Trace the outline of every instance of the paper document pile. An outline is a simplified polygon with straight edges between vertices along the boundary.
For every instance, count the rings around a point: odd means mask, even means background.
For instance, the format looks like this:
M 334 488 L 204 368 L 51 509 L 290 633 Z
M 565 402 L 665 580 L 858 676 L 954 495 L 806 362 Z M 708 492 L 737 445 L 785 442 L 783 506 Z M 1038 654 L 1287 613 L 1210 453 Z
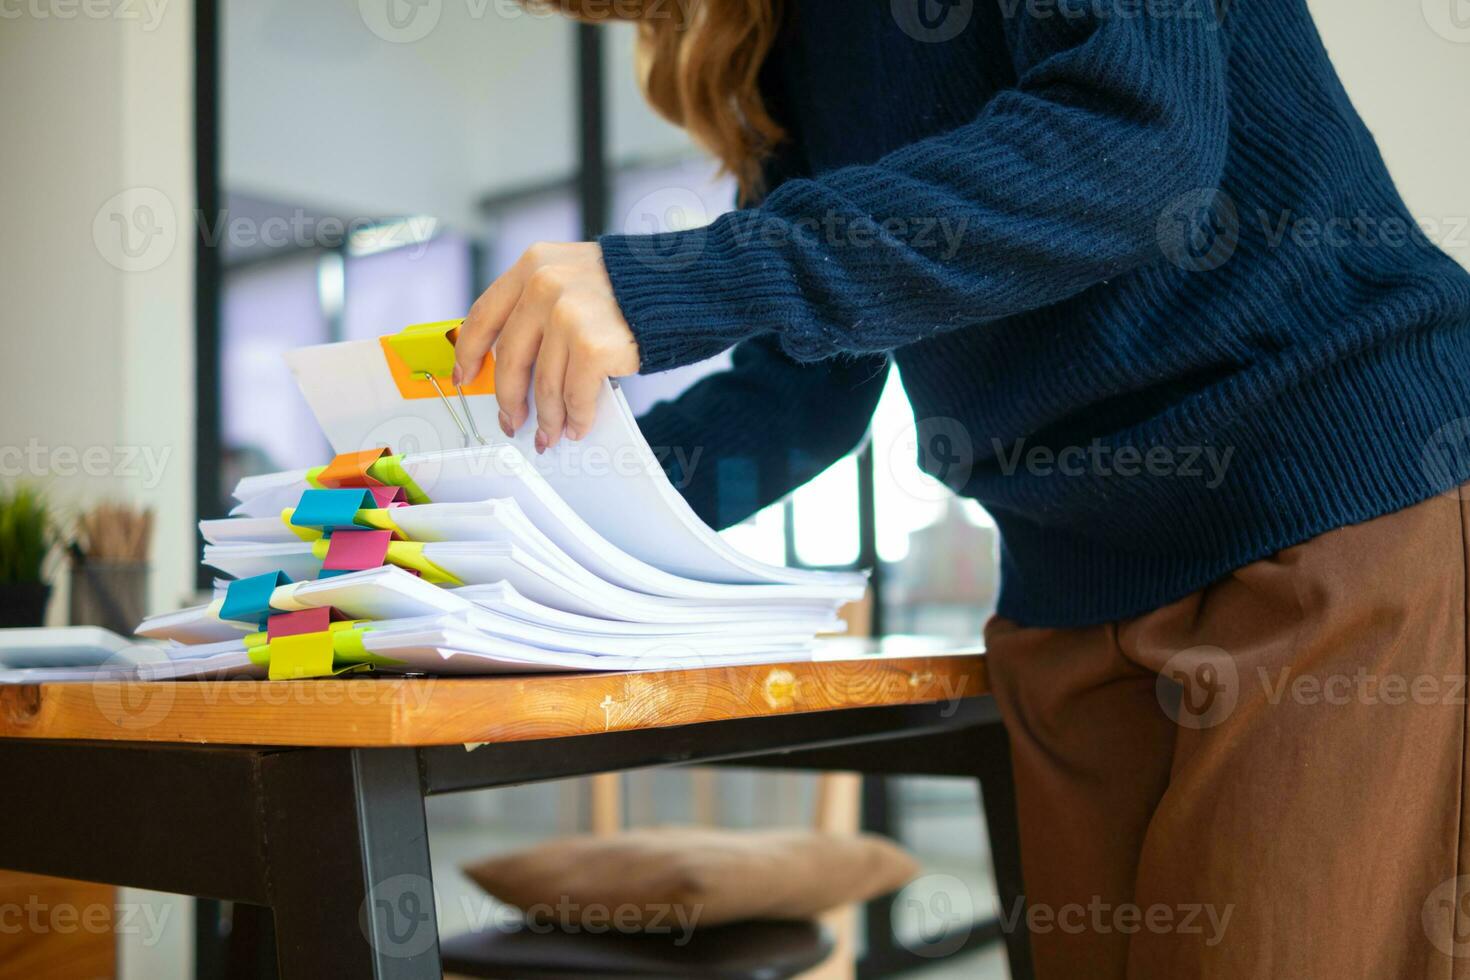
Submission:
M 166 661 L 136 668 L 145 677 L 243 676 L 289 678 L 363 671 L 481 674 L 525 671 L 650 669 L 805 659 L 818 633 L 841 631 L 838 607 L 863 595 L 865 576 L 768 566 L 739 553 L 700 521 L 670 484 L 615 385 L 604 384 L 594 428 L 583 441 L 564 441 L 539 457 L 531 448 L 535 415 L 512 441 L 477 421 L 495 419 L 498 409 L 485 375 L 458 392 L 447 377 L 454 323 L 414 327 L 393 338 L 306 348 L 288 356 L 288 363 L 338 457 L 325 467 L 245 478 L 234 490 L 238 504 L 228 519 L 201 522 L 205 563 L 224 575 L 213 603 L 148 619 L 138 633 L 169 642 Z

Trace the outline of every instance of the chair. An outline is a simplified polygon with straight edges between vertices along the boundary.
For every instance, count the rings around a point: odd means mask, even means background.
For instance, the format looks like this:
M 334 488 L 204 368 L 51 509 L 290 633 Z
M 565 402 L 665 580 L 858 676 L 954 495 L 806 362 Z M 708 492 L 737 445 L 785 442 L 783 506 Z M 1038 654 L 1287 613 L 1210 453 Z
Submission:
M 710 980 L 787 980 L 822 962 L 834 948 L 827 929 L 813 922 L 744 922 L 697 930 L 686 944 L 678 947 L 669 936 L 644 934 L 495 931 L 464 934 L 442 942 L 441 953 L 444 973 L 517 980 L 524 977 L 539 980 L 633 980 L 637 978 L 706 978 Z
M 856 906 L 831 911 L 819 922 L 743 922 L 696 930 L 684 946 L 675 945 L 675 936 L 659 935 L 518 930 L 468 933 L 440 941 L 444 973 L 509 980 L 617 980 L 625 978 L 698 977 L 713 980 L 851 980 L 855 975 Z M 851 773 L 824 773 L 817 777 L 814 829 L 829 833 L 856 833 L 860 828 L 861 777 Z M 591 832 L 610 836 L 622 829 L 621 777 L 613 773 L 591 778 Z M 843 611 L 851 635 L 868 635 L 870 606 L 867 601 L 849 606 Z M 712 783 L 707 772 L 698 772 L 695 787 L 697 812 L 712 812 Z

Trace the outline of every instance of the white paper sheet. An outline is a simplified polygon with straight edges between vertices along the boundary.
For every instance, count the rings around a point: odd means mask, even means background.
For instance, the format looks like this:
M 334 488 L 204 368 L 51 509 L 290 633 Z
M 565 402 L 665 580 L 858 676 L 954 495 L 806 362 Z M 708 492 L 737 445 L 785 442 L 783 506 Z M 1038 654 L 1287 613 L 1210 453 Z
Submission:
M 582 441 L 563 441 L 540 457 L 533 450 L 534 414 L 512 442 L 575 515 L 622 551 L 665 571 L 703 581 L 739 583 L 829 583 L 833 574 L 767 565 L 740 553 L 699 520 L 669 481 L 638 428 L 621 392 L 612 383 L 604 383 L 593 428 Z M 356 341 L 297 349 L 285 358 L 334 451 L 341 453 L 385 446 L 414 458 L 404 461 L 417 482 L 433 500 L 464 501 L 514 495 L 539 527 L 550 532 L 520 496 L 481 485 L 475 489 L 450 493 L 439 481 L 436 452 L 465 448 L 446 404 L 438 399 L 403 399 L 395 386 L 377 341 Z M 499 408 L 492 394 L 466 398 L 482 435 L 494 445 L 506 442 L 494 424 Z

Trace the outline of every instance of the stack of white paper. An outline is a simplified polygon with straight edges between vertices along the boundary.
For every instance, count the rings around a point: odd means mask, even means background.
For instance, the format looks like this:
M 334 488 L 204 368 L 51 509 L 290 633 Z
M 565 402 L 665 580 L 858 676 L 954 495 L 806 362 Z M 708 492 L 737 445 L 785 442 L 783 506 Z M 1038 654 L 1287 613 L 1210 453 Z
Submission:
M 865 575 L 800 570 L 762 564 L 737 551 L 700 521 L 667 480 L 615 385 L 604 385 L 596 425 L 582 442 L 564 442 L 539 457 L 529 447 L 535 416 L 512 441 L 489 424 L 476 427 L 494 441 L 465 448 L 450 406 L 491 421 L 498 412 L 492 395 L 442 400 L 401 398 L 375 341 L 313 347 L 290 354 L 287 360 L 335 451 L 420 446 L 424 451 L 402 453 L 400 469 L 431 502 L 393 506 L 385 512 L 392 525 L 448 583 L 436 584 L 391 564 L 321 579 L 323 548 L 285 520 L 311 484 L 306 470 L 245 478 L 234 491 L 238 503 L 229 519 L 201 522 L 205 563 L 233 580 L 282 571 L 290 581 L 269 596 L 273 613 L 328 608 L 365 624 L 359 654 L 380 671 L 469 674 L 548 670 L 615 670 L 796 660 L 809 657 L 816 634 L 841 631 L 838 607 L 863 595 Z M 246 646 L 261 624 L 221 620 L 222 593 L 208 605 L 150 618 L 137 632 L 168 642 L 167 661 L 138 668 L 143 677 L 264 676 L 268 668 Z

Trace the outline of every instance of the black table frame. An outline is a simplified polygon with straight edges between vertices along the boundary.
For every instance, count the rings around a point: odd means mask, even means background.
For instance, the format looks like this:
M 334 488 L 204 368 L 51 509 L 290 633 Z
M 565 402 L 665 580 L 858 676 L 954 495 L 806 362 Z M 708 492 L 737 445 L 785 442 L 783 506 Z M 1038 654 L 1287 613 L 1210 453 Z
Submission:
M 678 727 L 485 745 L 471 752 L 460 746 L 413 748 L 310 748 L 0 739 L 0 768 L 10 792 L 0 811 L 0 868 L 267 906 L 273 912 L 279 973 L 286 980 L 326 977 L 438 978 L 440 967 L 424 800 L 425 796 L 654 766 L 705 764 L 972 778 L 980 782 L 1002 911 L 1014 914 L 1023 894 L 1008 744 L 991 700 L 978 697 L 953 703 L 839 710 L 704 723 Z M 1031 978 L 1030 945 L 1023 930 L 1004 934 L 1013 978 Z

